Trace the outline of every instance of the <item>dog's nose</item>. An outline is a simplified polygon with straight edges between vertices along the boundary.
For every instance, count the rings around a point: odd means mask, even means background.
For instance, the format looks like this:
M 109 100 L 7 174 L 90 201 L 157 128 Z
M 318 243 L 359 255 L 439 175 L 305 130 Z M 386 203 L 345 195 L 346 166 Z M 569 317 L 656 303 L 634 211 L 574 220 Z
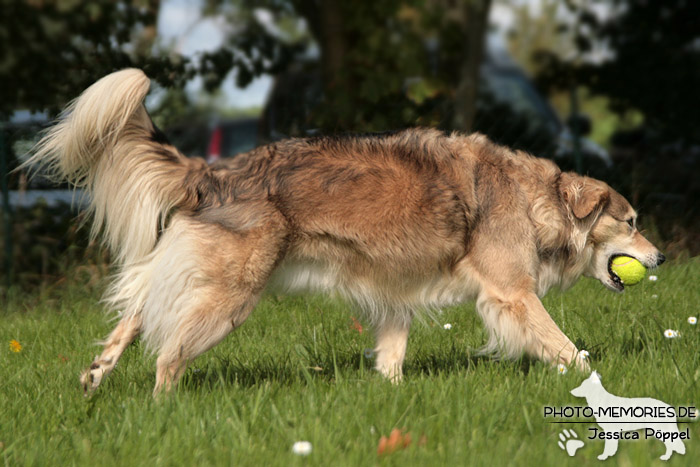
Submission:
M 660 253 L 658 253 L 657 258 L 657 264 L 655 265 L 659 266 L 665 262 L 666 258 L 664 254 Z

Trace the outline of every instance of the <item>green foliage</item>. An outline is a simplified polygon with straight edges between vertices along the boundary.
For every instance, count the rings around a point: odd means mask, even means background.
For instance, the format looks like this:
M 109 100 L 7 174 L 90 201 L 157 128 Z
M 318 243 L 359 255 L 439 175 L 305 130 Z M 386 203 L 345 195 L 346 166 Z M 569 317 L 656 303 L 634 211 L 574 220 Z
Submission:
M 0 114 L 7 114 L 18 108 L 55 112 L 95 80 L 114 70 L 131 66 L 143 68 L 148 75 L 167 87 L 180 87 L 195 75 L 201 75 L 207 91 L 214 91 L 233 70 L 237 85 L 245 86 L 257 75 L 279 73 L 313 43 L 318 46 L 323 77 L 324 102 L 314 112 L 314 127 L 332 131 L 377 131 L 439 121 L 444 127 L 450 124 L 440 117 L 441 107 L 452 101 L 461 77 L 457 71 L 465 61 L 478 62 L 479 57 L 466 54 L 469 44 L 463 32 L 471 8 L 488 9 L 489 1 L 462 0 L 458 2 L 428 1 L 339 2 L 307 0 L 210 0 L 202 7 L 205 15 L 224 14 L 232 32 L 221 49 L 204 53 L 192 61 L 157 48 L 155 23 L 160 5 L 159 0 L 138 0 L 83 2 L 67 0 L 20 2 L 1 0 L 3 4 L 0 37 L 6 56 L 0 63 L 0 74 L 4 82 L 0 89 Z M 430 83 L 432 97 L 440 95 L 440 105 L 423 103 L 406 91 L 409 79 Z
M 142 68 L 149 77 L 166 87 L 181 87 L 197 74 L 202 76 L 207 89 L 214 90 L 232 69 L 237 69 L 237 83 L 243 87 L 255 76 L 265 73 L 275 73 L 288 64 L 292 56 L 299 50 L 298 46 L 281 41 L 251 16 L 251 10 L 239 10 L 241 28 L 231 39 L 230 44 L 216 51 L 203 54 L 198 61 L 191 61 L 175 53 L 157 49 L 155 25 L 160 5 L 160 0 L 101 0 L 86 2 L 71 0 L 29 1 L 0 0 L 0 48 L 4 52 L 0 62 L 0 117 L 6 117 L 16 109 L 47 110 L 53 115 L 97 79 L 113 71 L 128 67 Z
M 163 97 L 155 108 L 151 108 L 149 112 L 154 122 L 159 128 L 164 129 L 176 124 L 182 123 L 184 120 L 188 119 L 197 113 L 193 104 L 184 89 L 180 88 L 171 88 L 166 91 Z
M 255 77 L 265 74 L 277 74 L 287 67 L 294 57 L 302 48 L 301 43 L 289 43 L 280 39 L 254 18 L 243 16 L 248 20 L 241 23 L 242 28 L 229 38 L 227 46 L 212 52 L 203 53 L 198 71 L 203 76 L 205 88 L 209 91 L 213 91 L 219 87 L 230 71 L 235 70 L 236 74 L 236 86 L 245 88 Z
M 546 0 L 535 15 L 528 5 L 512 7 L 517 17 L 510 46 L 513 53 L 535 75 L 541 88 L 547 91 L 561 117 L 570 113 L 570 91 L 575 86 L 581 91 L 581 111 L 591 117 L 593 123 L 590 138 L 607 148 L 615 160 L 615 169 L 591 174 L 606 180 L 627 197 L 659 235 L 666 240 L 669 250 L 697 252 L 700 187 L 696 181 L 700 168 L 697 108 L 695 87 L 700 79 L 700 50 L 695 19 L 700 11 L 697 2 L 668 2 L 661 0 L 641 2 L 626 0 L 560 3 Z M 591 61 L 589 52 L 594 49 L 606 51 L 607 60 Z M 596 8 L 607 13 L 607 19 L 602 19 L 593 12 Z M 569 14 L 560 15 L 563 7 Z
M 473 5 L 483 5 L 488 10 L 488 2 L 461 1 L 457 2 L 393 0 L 373 3 L 300 0 L 273 0 L 264 2 L 242 2 L 244 7 L 233 10 L 236 17 L 243 11 L 257 7 L 268 7 L 274 14 L 274 24 L 283 26 L 283 33 L 274 35 L 281 43 L 315 44 L 320 52 L 317 67 L 321 77 L 321 98 L 302 126 L 327 132 L 348 131 L 381 131 L 420 124 L 451 126 L 443 111 L 452 100 L 461 76 L 454 71 L 466 60 L 478 61 L 479 57 L 465 57 L 467 42 L 464 36 L 464 13 Z M 306 30 L 293 18 L 303 18 Z M 227 2 L 213 2 L 223 8 Z M 237 32 L 235 40 L 245 40 Z
M 580 60 L 574 62 L 565 60 L 550 52 L 544 52 L 539 55 L 540 82 L 545 86 L 569 89 L 573 83 L 585 85 L 593 92 L 608 96 L 612 110 L 620 112 L 637 109 L 644 115 L 645 126 L 659 138 L 661 144 L 680 141 L 686 144 L 699 144 L 700 138 L 696 130 L 698 122 L 696 98 L 696 87 L 700 79 L 700 51 L 696 23 L 699 11 L 698 2 L 670 2 L 663 0 L 652 0 L 641 2 L 626 0 L 615 0 L 611 6 L 612 17 L 602 22 L 593 11 L 594 6 L 603 2 L 569 2 L 570 9 L 576 17 L 573 34 L 579 53 L 584 54 L 603 44 L 613 58 L 599 63 Z
M 191 77 L 184 60 L 150 55 L 149 49 L 151 30 L 155 24 L 158 2 L 153 0 L 117 2 L 105 0 L 87 2 L 66 0 L 38 1 L 1 0 L 0 5 L 0 48 L 4 52 L 0 63 L 0 116 L 7 115 L 17 109 L 42 110 L 49 109 L 53 114 L 98 78 L 114 70 L 132 66 L 142 68 L 150 75 L 166 85 L 181 84 Z M 146 44 L 138 47 L 141 40 Z
M 78 216 L 64 203 L 50 208 L 45 202 L 40 202 L 31 207 L 17 209 L 13 212 L 12 235 L 14 247 L 12 260 L 14 272 L 13 282 L 19 290 L 34 290 L 38 287 L 54 286 L 65 281 L 79 280 L 92 285 L 99 283 L 109 271 L 109 257 L 101 245 L 89 242 L 89 226 L 82 225 L 83 215 Z M 5 264 L 4 236 L 0 241 L 0 264 Z M 0 276 L 4 278 L 6 271 L 2 270 Z M 4 289 L 0 295 L 4 295 Z
M 586 406 L 585 401 L 569 394 L 585 377 L 572 370 L 563 375 L 544 363 L 524 361 L 493 361 L 473 356 L 473 351 L 487 340 L 474 306 L 451 307 L 437 317 L 437 324 L 416 324 L 411 331 L 403 383 L 393 386 L 371 370 L 372 361 L 362 357 L 364 349 L 373 345 L 371 332 L 354 330 L 346 305 L 321 297 L 265 298 L 246 323 L 218 346 L 192 363 L 175 393 L 157 402 L 151 398 L 156 358 L 144 357 L 140 342 L 128 349 L 116 369 L 92 398 L 83 397 L 77 377 L 98 351 L 93 343 L 112 329 L 96 302 L 98 294 L 76 285 L 28 295 L 13 294 L 0 314 L 0 458 L 7 465 L 461 465 L 567 465 L 596 464 L 604 442 L 587 439 L 589 423 L 570 425 L 551 424 L 543 416 L 543 406 Z M 602 290 L 600 283 L 585 278 L 568 293 L 550 293 L 543 302 L 556 322 L 581 348 L 587 349 L 607 391 L 625 397 L 653 397 L 674 405 L 696 405 L 700 375 L 700 327 L 687 324 L 688 315 L 698 316 L 697 284 L 700 279 L 700 264 L 698 260 L 662 266 L 657 283 L 646 281 L 620 295 Z M 622 441 L 613 460 L 620 465 L 651 465 L 665 450 L 655 439 L 635 442 Z M 412 446 L 384 458 L 377 458 L 378 439 L 397 426 L 414 435 Z M 690 423 L 686 454 L 672 456 L 674 465 L 696 465 L 700 424 Z M 574 428 L 586 444 L 572 459 L 556 445 L 562 428 Z M 310 440 L 314 451 L 305 459 L 292 454 L 291 445 L 298 440 Z M 681 338 L 667 340 L 662 333 L 668 328 L 680 330 Z M 22 343 L 22 352 L 12 353 L 7 345 L 12 338 Z M 417 442 L 422 434 L 427 438 L 424 447 Z M 453 327 L 448 331 L 441 326 L 448 321 Z

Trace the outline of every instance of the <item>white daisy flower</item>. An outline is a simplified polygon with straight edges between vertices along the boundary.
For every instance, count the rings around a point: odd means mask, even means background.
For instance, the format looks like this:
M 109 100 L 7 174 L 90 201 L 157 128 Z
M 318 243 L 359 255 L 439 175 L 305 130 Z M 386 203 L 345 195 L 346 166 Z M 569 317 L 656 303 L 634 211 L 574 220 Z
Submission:
M 658 280 L 658 277 L 655 275 L 650 275 L 648 278 L 648 280 L 654 282 Z
M 293 453 L 299 455 L 304 456 L 309 455 L 312 451 L 312 444 L 307 441 L 298 441 L 293 444 L 292 449 Z
M 581 350 L 579 353 L 580 358 L 584 360 L 587 360 L 590 354 L 589 353 L 587 350 Z
M 558 373 L 562 375 L 566 374 L 568 371 L 567 367 L 563 364 L 558 364 L 557 369 Z
M 373 349 L 369 348 L 365 348 L 363 354 L 366 359 L 370 359 L 374 358 L 375 354 Z
M 650 297 L 653 299 L 657 299 L 658 297 L 658 295 L 656 294 L 654 294 Z
M 692 325 L 696 325 L 697 323 L 697 317 L 693 316 L 692 316 L 688 318 L 688 323 Z
M 449 323 L 445 323 L 447 324 L 443 324 L 445 325 L 443 326 L 445 330 L 450 330 L 452 327 L 453 326 Z
M 680 335 L 677 330 L 668 329 L 664 331 L 664 336 L 667 338 L 675 338 L 680 336 Z

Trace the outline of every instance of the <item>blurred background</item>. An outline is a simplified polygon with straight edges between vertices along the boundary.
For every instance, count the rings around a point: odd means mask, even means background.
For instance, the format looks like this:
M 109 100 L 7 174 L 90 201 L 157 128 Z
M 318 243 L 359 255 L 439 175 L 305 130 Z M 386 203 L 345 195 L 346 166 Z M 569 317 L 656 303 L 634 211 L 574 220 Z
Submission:
M 146 104 L 156 123 L 183 153 L 215 161 L 281 138 L 334 133 L 383 131 L 421 125 L 451 131 L 482 132 L 497 142 L 555 160 L 562 168 L 604 179 L 628 198 L 639 211 L 642 229 L 673 258 L 700 254 L 700 135 L 698 131 L 700 100 L 700 3 L 688 0 L 517 0 L 390 0 L 345 2 L 325 0 L 99 0 L 0 0 L 0 174 L 2 178 L 2 236 L 0 240 L 0 292 L 52 287 L 70 280 L 93 286 L 109 271 L 109 254 L 87 238 L 88 228 L 79 229 L 81 199 L 64 186 L 58 188 L 14 170 L 63 106 L 102 75 L 126 67 L 141 67 L 154 82 Z

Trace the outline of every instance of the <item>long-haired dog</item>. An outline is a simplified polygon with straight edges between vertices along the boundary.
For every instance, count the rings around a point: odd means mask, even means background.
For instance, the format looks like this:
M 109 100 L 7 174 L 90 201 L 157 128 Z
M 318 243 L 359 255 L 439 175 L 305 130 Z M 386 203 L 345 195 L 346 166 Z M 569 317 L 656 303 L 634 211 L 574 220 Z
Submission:
M 574 345 L 557 326 L 538 299 L 552 286 L 569 287 L 581 274 L 597 278 L 609 288 L 620 292 L 624 285 L 608 266 L 614 255 L 630 255 L 651 268 L 661 263 L 665 257 L 635 229 L 636 213 L 622 196 L 600 181 L 560 171 L 553 162 L 495 145 L 482 135 L 446 135 L 436 130 L 413 129 L 380 135 L 294 139 L 271 144 L 212 166 L 180 154 L 156 129 L 142 103 L 151 83 L 140 70 L 126 69 L 101 78 L 70 105 L 37 146 L 26 166 L 40 166 L 56 180 L 66 180 L 88 192 L 95 236 L 101 233 L 113 254 L 119 270 L 105 299 L 122 318 L 105 343 L 103 352 L 80 377 L 85 391 L 93 391 L 114 367 L 123 351 L 138 335 L 158 357 L 154 393 L 171 389 L 191 361 L 243 324 L 268 284 L 290 290 L 335 291 L 361 308 L 376 330 L 376 369 L 394 381 L 400 379 L 411 321 L 420 312 L 473 299 L 491 336 L 484 350 L 512 358 L 523 353 L 546 361 L 587 367 Z

